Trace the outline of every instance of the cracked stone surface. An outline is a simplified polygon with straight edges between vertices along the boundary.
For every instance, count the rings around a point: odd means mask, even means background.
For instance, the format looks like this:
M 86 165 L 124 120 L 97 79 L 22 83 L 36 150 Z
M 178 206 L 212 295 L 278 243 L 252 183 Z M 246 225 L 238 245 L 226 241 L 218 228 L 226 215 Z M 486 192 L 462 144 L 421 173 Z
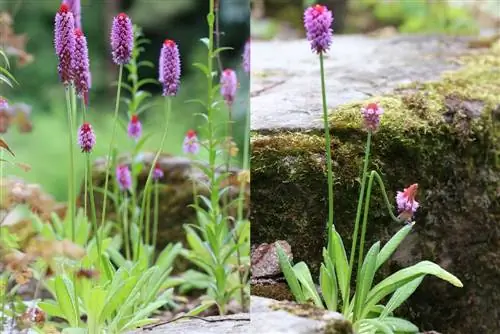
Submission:
M 397 36 L 389 38 L 378 38 L 359 35 L 335 36 L 332 47 L 324 59 L 328 108 L 333 108 L 342 104 L 367 98 L 374 95 L 390 92 L 402 84 L 418 81 L 427 81 L 437 79 L 444 71 L 456 69 L 458 65 L 449 61 L 452 57 L 461 53 L 467 48 L 466 38 L 460 38 L 421 36 Z M 311 52 L 307 40 L 291 41 L 252 42 L 251 119 L 251 130 L 296 129 L 322 128 L 321 89 L 318 56 Z
M 335 334 L 345 333 L 346 334 L 352 333 L 351 325 L 339 313 L 326 311 L 310 307 L 303 308 L 294 303 L 288 302 L 277 302 L 271 299 L 253 296 L 251 298 L 251 322 L 249 314 L 238 314 L 226 316 L 206 317 L 205 320 L 197 319 L 184 319 L 154 328 L 150 330 L 146 329 L 139 329 L 128 334 L 150 333 L 157 334 L 205 334 L 209 333 L 228 334 L 258 333 L 275 334 L 306 334 L 325 333 L 325 328 L 329 326 L 328 333 Z M 343 331 L 336 331 L 334 324 Z

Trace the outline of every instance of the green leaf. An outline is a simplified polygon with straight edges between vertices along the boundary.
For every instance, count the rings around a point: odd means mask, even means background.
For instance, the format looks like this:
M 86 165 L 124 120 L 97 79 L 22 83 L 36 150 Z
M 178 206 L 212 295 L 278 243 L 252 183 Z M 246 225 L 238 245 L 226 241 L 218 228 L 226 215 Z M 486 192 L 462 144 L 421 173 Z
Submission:
M 411 231 L 413 226 L 413 223 L 406 225 L 397 232 L 381 249 L 377 258 L 376 270 L 392 255 L 399 245 L 404 239 Z
M 53 300 L 46 300 L 41 302 L 40 302 L 36 305 L 39 307 L 50 316 L 53 317 L 58 317 L 64 320 L 65 316 L 65 315 L 59 306 L 60 305 Z
M 110 289 L 107 294 L 105 303 L 106 307 L 103 308 L 98 318 L 100 323 L 104 323 L 106 320 L 110 320 L 112 314 L 122 306 L 137 282 L 137 277 L 130 277 L 122 282 L 114 289 Z
M 409 282 L 396 290 L 380 315 L 382 319 L 386 317 L 390 314 L 397 308 L 405 301 L 409 298 L 422 282 L 425 276 L 421 276 Z
M 345 249 L 342 239 L 339 233 L 334 229 L 331 234 L 332 239 L 330 243 L 332 247 L 329 250 L 329 254 L 330 258 L 335 266 L 335 268 L 343 302 L 345 303 L 348 298 L 346 289 L 348 282 L 348 270 L 349 266 Z
M 143 308 L 142 308 L 135 313 L 133 318 L 127 323 L 122 327 L 120 333 L 122 333 L 126 331 L 127 330 L 133 329 L 134 323 L 147 317 L 152 313 L 161 307 L 165 305 L 165 301 L 161 300 L 150 304 Z
M 354 312 L 354 320 L 361 314 L 361 310 L 362 310 L 365 303 L 366 297 L 372 285 L 376 270 L 376 264 L 377 256 L 379 252 L 380 248 L 380 242 L 376 242 L 369 250 L 366 255 L 357 279 Z
M 299 282 L 286 254 L 284 252 L 279 244 L 276 244 L 276 248 L 278 256 L 281 269 L 289 286 L 291 291 L 295 298 L 298 303 L 302 303 L 307 302 Z
M 220 47 L 216 49 L 213 52 L 213 56 L 216 57 L 220 52 L 232 50 L 235 48 L 229 47 Z
M 323 260 L 322 267 L 324 267 L 324 273 L 322 273 L 320 268 L 320 284 L 323 296 L 328 309 L 332 311 L 336 311 L 337 307 L 338 299 L 338 284 L 335 271 L 335 267 L 328 254 L 327 249 L 323 248 Z
M 200 38 L 200 40 L 207 48 L 208 50 L 209 46 L 209 40 L 210 42 L 209 38 L 205 37 L 204 38 Z
M 201 63 L 197 62 L 192 65 L 198 68 L 208 77 L 210 73 L 208 67 L 205 65 Z
M 388 277 L 376 285 L 369 293 L 367 297 L 367 304 L 365 310 L 369 310 L 373 306 L 377 304 L 381 299 L 395 291 L 395 290 L 416 278 L 430 274 L 442 279 L 458 287 L 463 287 L 462 282 L 455 276 L 445 270 L 435 263 L 428 261 L 422 261 L 410 267 L 402 269 Z
M 385 334 L 394 334 L 394 333 L 390 327 L 377 319 L 364 319 L 360 321 L 359 320 L 359 325 L 368 325 L 376 329 L 377 329 L 377 334 L 379 331 Z M 370 333 L 374 333 L 376 332 L 372 332 Z
M 202 301 L 202 303 L 196 307 L 190 310 L 186 315 L 193 316 L 195 316 L 210 308 L 212 306 L 216 304 L 215 301 L 211 300 L 207 301 Z
M 57 300 L 59 307 L 65 315 L 64 319 L 65 318 L 71 326 L 75 327 L 78 326 L 79 317 L 76 313 L 76 304 L 73 298 L 73 285 L 71 281 L 65 276 L 57 276 L 55 279 L 55 291 Z
M 388 317 L 380 321 L 389 327 L 395 332 L 402 333 L 418 333 L 419 331 L 418 327 L 412 323 L 404 319 L 393 317 Z

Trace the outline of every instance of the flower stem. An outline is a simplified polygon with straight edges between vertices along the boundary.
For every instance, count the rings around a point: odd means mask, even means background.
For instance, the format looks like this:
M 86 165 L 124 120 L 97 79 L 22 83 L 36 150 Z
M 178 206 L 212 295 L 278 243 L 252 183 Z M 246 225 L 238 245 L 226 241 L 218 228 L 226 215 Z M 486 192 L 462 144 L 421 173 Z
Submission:
M 371 142 L 371 136 L 372 134 L 370 130 L 368 133 L 365 149 L 365 152 L 363 168 L 361 180 L 361 186 L 359 194 L 354 229 L 352 239 L 352 244 L 351 248 L 347 279 L 346 284 L 344 288 L 346 292 L 344 295 L 346 300 L 344 302 L 343 309 L 345 315 L 349 306 L 350 284 L 355 255 L 356 248 L 357 244 L 357 239 L 362 209 L 363 199 L 365 191 L 367 172 L 369 161 Z
M 151 182 L 153 171 L 161 153 L 162 153 L 165 142 L 168 132 L 169 122 L 171 110 L 172 99 L 169 95 L 165 99 L 165 119 L 164 132 L 160 143 L 160 147 L 155 156 L 150 168 L 144 189 L 145 196 L 142 196 L 141 211 L 139 225 L 140 223 L 135 255 L 139 258 L 140 246 L 141 238 L 141 234 L 143 230 L 144 219 L 146 204 L 146 195 L 149 190 Z
M 150 213 L 151 207 L 151 189 L 148 190 L 148 191 L 143 194 L 143 196 L 147 196 L 146 203 L 147 212 L 145 215 L 145 221 L 146 219 L 145 226 L 145 244 L 149 246 L 151 239 L 150 240 L 150 235 L 151 223 L 150 225 L 151 217 Z
M 93 184 L 93 179 L 92 168 L 91 163 L 90 152 L 85 155 L 86 162 L 86 166 L 85 171 L 86 171 L 85 180 L 85 213 L 87 213 L 87 192 L 88 194 L 90 203 L 90 207 L 92 224 L 95 235 L 97 247 L 98 255 L 98 267 L 100 267 L 101 255 L 101 246 L 98 227 L 97 222 L 97 217 L 95 204 Z M 87 112 L 85 103 L 82 98 L 82 107 L 83 121 L 85 124 L 86 118 L 86 114 Z
M 129 260 L 131 259 L 130 244 L 129 233 L 128 212 L 128 207 L 127 194 L 128 193 L 124 192 L 124 202 L 127 202 L 125 206 L 123 208 L 124 213 L 123 214 L 123 232 L 124 240 L 126 255 L 126 259 Z
M 153 225 L 153 243 L 152 241 L 153 247 L 153 257 L 156 251 L 157 241 L 158 228 L 159 216 L 158 218 L 159 210 L 159 183 L 157 180 L 155 183 L 156 187 L 154 189 L 154 198 Z
M 325 85 L 324 64 L 323 53 L 320 53 L 319 56 L 320 62 L 321 84 L 322 98 L 323 116 L 325 136 L 327 167 L 328 189 L 328 243 L 330 242 L 330 236 L 332 232 L 333 224 L 333 176 L 332 165 L 331 142 L 329 125 L 327 112 L 326 89 Z M 328 248 L 331 246 L 328 244 Z
M 105 180 L 102 209 L 101 226 L 103 226 L 105 222 L 108 189 L 109 176 L 111 167 L 110 160 L 112 151 L 115 138 L 117 125 L 118 121 L 118 113 L 120 101 L 121 86 L 122 80 L 123 65 L 119 65 L 119 69 L 118 84 L 116 98 L 114 116 L 113 126 L 111 138 L 107 156 L 107 160 Z
M 74 138 L 73 131 L 72 109 L 70 93 L 70 89 L 67 85 L 65 89 L 66 97 L 67 110 L 68 124 L 68 131 L 69 157 L 68 191 L 68 213 L 69 221 L 71 225 L 71 233 L 72 241 L 74 242 L 76 238 L 75 226 L 74 221 L 75 212 L 74 187 L 74 163 L 73 142 Z

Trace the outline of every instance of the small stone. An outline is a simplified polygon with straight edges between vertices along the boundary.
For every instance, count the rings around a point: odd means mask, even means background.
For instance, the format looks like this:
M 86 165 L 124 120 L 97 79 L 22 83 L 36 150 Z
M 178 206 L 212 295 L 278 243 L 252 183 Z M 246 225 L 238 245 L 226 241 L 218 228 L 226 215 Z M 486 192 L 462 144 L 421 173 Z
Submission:
M 290 261 L 293 259 L 291 248 L 287 241 L 279 240 L 271 244 L 265 243 L 255 246 L 257 247 L 252 246 L 251 257 L 252 278 L 258 278 L 274 276 L 281 274 L 281 269 L 279 263 L 278 255 L 276 245 L 280 246 L 288 257 Z

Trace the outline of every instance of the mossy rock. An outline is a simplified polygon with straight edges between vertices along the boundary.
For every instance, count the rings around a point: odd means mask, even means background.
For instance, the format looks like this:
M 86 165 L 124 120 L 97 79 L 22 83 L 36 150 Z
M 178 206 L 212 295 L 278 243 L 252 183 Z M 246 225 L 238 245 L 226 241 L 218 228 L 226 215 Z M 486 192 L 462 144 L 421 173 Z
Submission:
M 413 183 L 419 183 L 418 201 L 422 204 L 415 217 L 416 226 L 382 270 L 384 275 L 422 260 L 432 260 L 460 278 L 465 286 L 461 289 L 429 276 L 410 299 L 399 309 L 399 314 L 412 320 L 419 328 L 442 330 L 448 333 L 500 332 L 499 313 L 494 306 L 500 303 L 498 284 L 500 278 L 500 41 L 487 49 L 468 51 L 466 39 L 438 38 L 448 48 L 435 50 L 426 44 L 425 54 L 415 55 L 410 52 L 418 49 L 426 38 L 430 45 L 439 45 L 434 37 L 417 38 L 398 37 L 390 40 L 375 40 L 353 37 L 361 51 L 366 41 L 370 49 L 384 53 L 365 61 L 377 63 L 392 53 L 393 63 L 379 64 L 377 70 L 336 88 L 338 74 L 327 75 L 328 92 L 334 102 L 329 109 L 329 120 L 333 139 L 334 207 L 334 223 L 349 251 L 356 209 L 366 134 L 361 127 L 360 106 L 377 100 L 385 110 L 379 131 L 373 135 L 370 167 L 381 174 L 389 197 L 393 202 L 397 191 Z M 318 75 L 307 71 L 304 64 L 318 62 L 315 57 L 306 55 L 298 66 L 300 71 L 277 86 L 265 88 L 261 82 L 254 83 L 260 91 L 252 101 L 253 122 L 251 171 L 252 175 L 252 244 L 284 240 L 291 244 L 295 262 L 304 261 L 310 266 L 316 279 L 326 238 L 327 206 L 327 181 L 323 131 L 321 127 L 321 100 L 313 100 L 320 96 Z M 401 226 L 393 223 L 387 213 L 380 189 L 374 186 L 370 208 L 366 251 L 376 240 L 387 241 Z M 386 73 L 386 84 L 377 83 L 367 89 L 368 99 L 351 99 L 363 80 L 375 78 L 374 74 Z M 339 69 L 337 62 L 348 63 L 333 52 L 326 70 Z M 268 70 L 282 71 L 278 66 L 290 66 L 290 60 L 284 57 L 279 65 L 261 64 Z M 292 96 L 295 83 L 300 81 L 311 100 L 303 95 Z M 262 108 L 268 99 L 273 101 L 273 112 Z M 365 65 L 355 63 L 343 69 L 347 71 Z M 258 59 L 252 66 L 257 73 L 261 70 Z M 400 70 L 393 64 L 409 64 Z M 297 53 L 282 53 L 298 58 Z M 297 46 L 306 43 L 292 42 Z M 348 98 L 340 97 L 343 91 Z
M 157 160 L 165 176 L 159 181 L 160 187 L 159 194 L 158 251 L 163 249 L 169 242 L 185 242 L 185 232 L 183 228 L 184 223 L 195 223 L 195 211 L 190 206 L 193 202 L 193 189 L 196 189 L 197 194 L 208 196 L 207 187 L 207 177 L 202 172 L 190 159 L 163 154 Z M 142 193 L 155 153 L 145 152 L 140 158 L 144 166 L 138 174 L 138 188 Z M 239 193 L 238 169 L 232 168 L 227 178 L 222 182 L 222 186 L 229 185 L 229 201 L 234 200 Z M 93 179 L 95 187 L 104 188 L 105 178 L 105 168 L 106 162 L 103 157 L 95 161 L 93 168 Z M 102 192 L 95 191 L 95 198 L 98 218 L 101 218 L 103 197 Z M 112 221 L 116 221 L 116 208 L 110 199 L 107 204 L 107 218 Z M 118 163 L 130 165 L 130 156 L 124 155 L 118 159 Z M 113 190 L 114 179 L 111 172 L 108 187 Z M 82 185 L 79 203 L 83 203 L 84 194 Z M 151 227 L 153 223 L 153 210 L 151 210 Z M 247 185 L 246 192 L 247 199 L 250 192 Z M 245 211 L 248 204 L 248 200 L 245 206 Z M 153 196 L 151 206 L 154 202 Z

